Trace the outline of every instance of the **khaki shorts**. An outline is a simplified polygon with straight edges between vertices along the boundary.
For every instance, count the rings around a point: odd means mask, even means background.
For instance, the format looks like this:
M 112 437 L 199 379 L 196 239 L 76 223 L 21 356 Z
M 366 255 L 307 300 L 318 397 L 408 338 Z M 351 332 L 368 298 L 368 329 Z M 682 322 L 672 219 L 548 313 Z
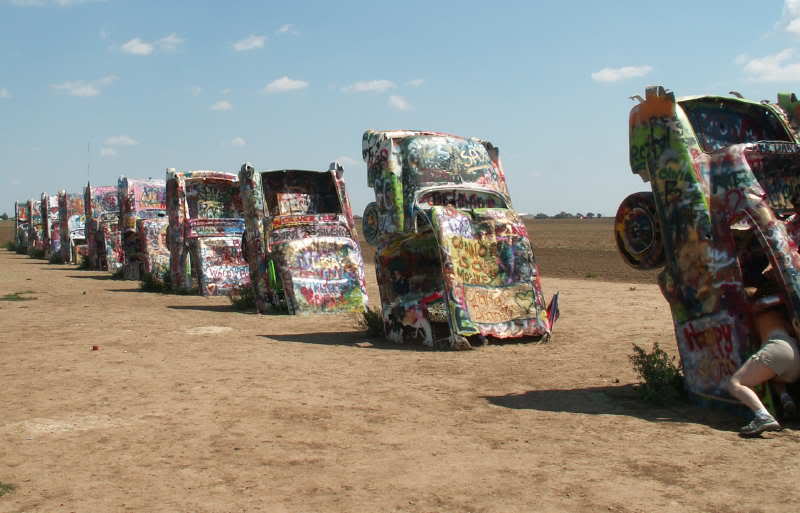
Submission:
M 772 332 L 767 341 L 756 353 L 751 356 L 751 359 L 767 366 L 775 373 L 780 380 L 789 383 L 797 380 L 800 375 L 800 353 L 795 339 L 787 334 L 778 332 Z

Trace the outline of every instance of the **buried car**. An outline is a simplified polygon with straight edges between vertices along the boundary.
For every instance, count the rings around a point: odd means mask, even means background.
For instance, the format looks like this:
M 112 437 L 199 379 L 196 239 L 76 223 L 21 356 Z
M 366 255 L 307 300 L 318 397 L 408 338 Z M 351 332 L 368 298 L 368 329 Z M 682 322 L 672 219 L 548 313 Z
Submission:
M 265 313 L 271 309 L 295 314 L 318 313 L 363 312 L 367 301 L 363 262 L 351 209 L 343 179 L 343 168 L 337 163 L 332 163 L 328 171 L 283 170 L 261 171 L 246 163 L 242 166 L 239 176 L 246 226 L 246 253 L 258 312 Z
M 60 232 L 61 228 L 60 221 L 60 216 L 57 195 L 50 195 L 46 193 L 42 193 L 41 200 L 42 208 L 43 230 L 43 241 L 44 257 L 52 261 L 61 260 L 61 239 Z
M 118 203 L 120 207 L 119 219 L 123 259 L 122 272 L 125 279 L 138 280 L 142 278 L 147 259 L 146 252 L 142 250 L 146 242 L 141 239 L 138 222 L 140 220 L 160 218 L 166 219 L 165 186 L 165 180 L 141 179 L 130 179 L 122 175 L 118 181 Z
M 687 389 L 695 399 L 712 405 L 732 401 L 726 390 L 728 379 L 760 344 L 753 318 L 758 311 L 781 303 L 795 332 L 800 326 L 800 256 L 797 251 L 800 199 L 800 145 L 783 109 L 778 105 L 747 100 L 738 96 L 698 96 L 678 98 L 661 86 L 653 86 L 631 111 L 629 125 L 631 170 L 651 185 L 651 191 L 632 194 L 621 203 L 616 216 L 615 235 L 619 250 L 625 261 L 637 269 L 659 269 L 658 282 L 671 311 Z M 792 115 L 792 97 L 779 95 L 780 102 Z M 774 272 L 763 274 L 769 265 Z M 760 292 L 771 288 L 769 295 Z
M 541 287 L 539 271 L 525 225 L 513 209 L 497 147 L 486 141 L 427 131 L 371 131 L 364 132 L 362 152 L 367 165 L 368 185 L 374 189 L 376 201 L 367 206 L 362 220 L 366 240 L 376 247 L 375 260 L 385 334 L 391 340 L 398 342 L 420 341 L 424 344 L 464 349 L 488 341 L 487 337 L 549 339 L 557 314 L 557 297 L 546 307 Z
M 201 295 L 226 295 L 237 289 L 249 286 L 250 279 L 248 264 L 245 259 L 242 244 L 244 225 L 238 177 L 234 174 L 212 171 L 196 171 L 178 172 L 173 169 L 167 169 L 166 198 L 170 225 L 169 238 L 171 284 L 174 289 L 186 291 L 192 289 L 194 280 Z
M 121 269 L 124 260 L 122 250 L 121 234 L 119 228 L 119 211 L 118 190 L 117 186 L 93 186 L 89 183 L 84 189 L 85 224 L 88 264 L 91 269 L 106 270 L 114 273 Z
M 60 229 L 61 245 L 61 259 L 66 263 L 78 263 L 79 255 L 84 259 L 86 255 L 85 220 L 85 213 L 84 200 L 82 195 L 77 193 L 67 193 L 63 190 L 58 193 L 59 218 L 61 224 Z
M 15 203 L 15 247 L 17 253 L 24 253 L 27 251 L 28 241 L 28 237 L 30 222 L 30 218 L 27 201 L 19 201 Z
M 42 204 L 41 200 L 30 199 L 27 204 L 27 208 L 29 216 L 27 255 L 34 256 L 41 251 L 42 255 L 44 251 L 44 229 L 42 208 Z

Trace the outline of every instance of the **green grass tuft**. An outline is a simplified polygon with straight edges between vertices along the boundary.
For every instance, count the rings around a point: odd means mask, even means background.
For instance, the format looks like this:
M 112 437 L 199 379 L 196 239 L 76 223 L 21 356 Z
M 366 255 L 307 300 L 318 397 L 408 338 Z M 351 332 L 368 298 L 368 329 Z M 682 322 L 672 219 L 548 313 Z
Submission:
M 384 326 L 382 314 L 380 309 L 372 309 L 367 307 L 364 311 L 356 320 L 357 327 L 365 331 L 368 337 L 374 338 L 383 337 L 384 335 Z
M 9 483 L 5 483 L 1 481 L 0 482 L 0 497 L 1 497 L 12 492 L 16 489 L 16 485 Z
M 7 294 L 0 296 L 0 301 L 21 301 L 34 300 L 38 298 L 34 297 L 24 297 L 24 295 L 33 293 L 33 291 L 27 290 L 25 291 L 20 291 Z
M 662 405 L 681 400 L 685 400 L 687 397 L 681 368 L 675 363 L 675 359 L 659 347 L 658 343 L 654 343 L 652 351 L 648 352 L 639 346 L 633 343 L 633 354 L 629 358 L 637 375 L 642 380 L 637 390 L 642 399 L 649 402 Z
M 241 311 L 255 311 L 256 309 L 255 294 L 253 286 L 245 286 L 243 287 L 238 287 L 231 292 L 228 298 L 235 309 Z

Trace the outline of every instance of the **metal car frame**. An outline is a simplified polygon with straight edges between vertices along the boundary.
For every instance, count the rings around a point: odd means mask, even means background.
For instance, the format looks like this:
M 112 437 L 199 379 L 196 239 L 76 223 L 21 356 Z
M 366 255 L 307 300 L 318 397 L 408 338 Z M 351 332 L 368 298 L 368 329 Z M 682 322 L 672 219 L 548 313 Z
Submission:
M 28 245 L 28 236 L 30 225 L 30 215 L 27 201 L 17 201 L 15 204 L 15 245 L 17 253 L 26 253 Z
M 61 258 L 61 241 L 60 230 L 61 228 L 60 215 L 57 195 L 50 195 L 46 193 L 42 193 L 41 200 L 43 215 L 43 239 L 44 257 L 47 259 Z
M 143 242 L 141 238 L 137 221 L 145 219 L 167 218 L 165 195 L 165 181 L 152 179 L 130 179 L 125 176 L 121 176 L 118 181 L 118 203 L 120 207 L 120 229 L 122 241 L 123 257 L 122 273 L 125 279 L 140 280 L 145 267 L 146 254 L 142 252 Z
M 42 203 L 41 200 L 30 199 L 28 202 L 28 209 L 30 222 L 29 226 L 28 239 L 27 254 L 31 256 L 40 251 L 44 254 L 44 228 Z
M 367 303 L 367 296 L 362 255 L 343 177 L 343 168 L 334 161 L 326 171 L 290 170 L 258 171 L 249 163 L 242 165 L 239 177 L 246 227 L 246 253 L 258 312 L 281 311 L 293 314 L 363 312 Z
M 107 270 L 114 273 L 121 269 L 124 261 L 119 223 L 120 219 L 118 186 L 93 186 L 89 182 L 84 190 L 85 226 L 88 254 L 88 261 L 90 269 Z
M 501 339 L 549 339 L 557 313 L 557 301 L 545 306 L 538 269 L 524 223 L 513 209 L 497 147 L 486 141 L 436 132 L 407 130 L 381 131 L 368 130 L 363 134 L 362 155 L 367 164 L 368 185 L 374 189 L 376 201 L 367 206 L 363 219 L 364 238 L 376 248 L 375 261 L 385 333 L 388 339 L 401 343 L 418 341 L 426 345 L 466 349 L 489 341 L 489 337 Z
M 79 253 L 83 253 L 84 258 L 86 253 L 85 216 L 85 212 L 84 199 L 82 194 L 74 193 L 67 193 L 64 189 L 58 192 L 59 217 L 61 225 L 59 230 L 61 241 L 60 248 L 62 261 L 66 263 L 78 263 Z

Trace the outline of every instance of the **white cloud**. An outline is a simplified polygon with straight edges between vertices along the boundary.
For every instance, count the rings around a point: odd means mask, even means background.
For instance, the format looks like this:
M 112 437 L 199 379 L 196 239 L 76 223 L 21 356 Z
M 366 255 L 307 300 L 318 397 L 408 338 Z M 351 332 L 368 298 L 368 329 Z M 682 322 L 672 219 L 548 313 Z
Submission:
M 344 167 L 354 167 L 360 165 L 364 165 L 363 160 L 357 160 L 349 156 L 341 155 L 335 159 Z
M 10 99 L 12 96 L 8 89 L 4 88 L 0 88 L 0 99 Z
M 800 36 L 800 0 L 785 0 L 783 11 L 782 21 L 778 25 L 783 25 L 786 32 L 788 32 L 796 36 Z
M 249 36 L 232 44 L 234 50 L 239 51 L 246 51 L 253 50 L 259 48 L 263 48 L 266 40 L 266 36 L 252 35 Z
M 370 81 L 359 81 L 343 88 L 342 91 L 347 92 L 383 92 L 396 87 L 395 83 L 388 80 L 372 80 Z
M 126 42 L 120 48 L 122 52 L 134 55 L 145 56 L 153 54 L 156 49 L 166 52 L 172 52 L 177 50 L 180 45 L 184 43 L 184 39 L 180 38 L 175 32 L 152 42 L 145 41 L 137 37 Z
M 120 135 L 116 136 L 111 136 L 107 138 L 103 143 L 107 146 L 134 146 L 139 144 L 139 142 L 131 137 L 127 135 Z
M 169 52 L 177 50 L 178 46 L 184 43 L 184 39 L 180 38 L 176 33 L 173 33 L 160 39 L 155 43 L 161 50 Z
M 285 25 L 281 25 L 276 31 L 276 34 L 286 34 L 297 35 L 298 33 L 295 29 L 293 24 L 283 24 Z
M 117 155 L 117 151 L 115 149 L 106 147 L 101 147 L 100 153 L 101 157 L 114 157 Z
M 201 94 L 203 90 L 201 87 L 197 86 L 192 86 L 190 90 L 192 95 L 195 96 L 197 96 Z
M 795 81 L 800 80 L 800 62 L 787 62 L 794 57 L 794 50 L 787 48 L 773 55 L 769 55 L 761 58 L 750 58 L 746 56 L 739 56 L 736 60 L 738 64 L 743 65 L 743 69 L 749 76 L 752 80 L 763 82 Z
M 424 83 L 424 79 L 415 79 L 410 81 L 409 82 L 408 80 L 407 85 L 413 87 L 418 87 L 420 86 Z
M 60 84 L 51 84 L 50 87 L 58 91 L 63 91 L 72 96 L 87 97 L 91 97 L 99 95 L 103 89 L 119 78 L 114 75 L 108 75 L 97 80 L 91 81 L 85 81 L 81 80 L 75 81 L 67 81 Z
M 235 138 L 231 140 L 230 144 L 235 147 L 242 147 L 246 145 L 247 144 L 245 139 L 241 137 L 235 137 Z
M 406 111 L 412 108 L 408 101 L 404 97 L 395 95 L 390 95 L 388 102 L 389 106 L 396 110 L 402 111 Z
M 232 109 L 233 107 L 232 103 L 226 100 L 222 100 L 217 102 L 210 106 L 210 110 L 219 111 L 227 111 Z
M 128 41 L 121 46 L 121 50 L 125 53 L 136 55 L 150 55 L 155 49 L 153 44 L 143 41 L 139 38 L 135 38 Z
M 222 95 L 229 95 L 232 91 L 232 89 L 228 88 L 224 89 L 221 92 Z
M 591 76 L 594 81 L 608 83 L 632 78 L 645 76 L 651 72 L 653 68 L 648 65 L 643 66 L 628 66 L 617 68 L 604 68 L 597 72 L 592 73 Z
M 283 76 L 267 84 L 263 90 L 266 93 L 278 93 L 291 91 L 305 89 L 310 84 L 305 81 L 292 79 L 287 76 Z

